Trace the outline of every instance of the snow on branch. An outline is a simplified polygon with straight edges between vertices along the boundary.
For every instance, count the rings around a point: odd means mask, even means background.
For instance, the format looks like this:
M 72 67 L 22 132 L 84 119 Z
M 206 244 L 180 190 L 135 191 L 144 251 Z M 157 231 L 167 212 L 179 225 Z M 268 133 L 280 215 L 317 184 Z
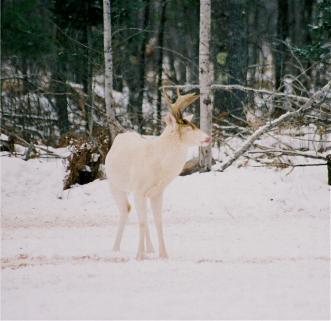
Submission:
M 258 128 L 244 143 L 227 161 L 223 163 L 218 171 L 223 171 L 227 168 L 232 165 L 232 163 L 236 160 L 247 151 L 254 142 L 258 138 L 271 129 L 288 120 L 299 115 L 309 111 L 315 107 L 317 103 L 319 106 L 324 100 L 329 92 L 331 85 L 331 81 L 329 81 L 322 89 L 313 94 L 313 96 L 308 99 L 300 108 L 294 111 L 289 111 L 277 118 L 273 120 Z

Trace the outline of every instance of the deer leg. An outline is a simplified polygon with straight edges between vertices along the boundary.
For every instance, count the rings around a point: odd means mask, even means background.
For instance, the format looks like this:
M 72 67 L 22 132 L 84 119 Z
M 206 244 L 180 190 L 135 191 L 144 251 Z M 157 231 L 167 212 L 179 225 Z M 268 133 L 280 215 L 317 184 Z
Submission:
M 162 193 L 159 194 L 150 198 L 151 206 L 153 212 L 155 224 L 158 236 L 159 248 L 159 256 L 162 258 L 168 258 L 168 257 L 165 245 L 163 233 L 162 216 Z
M 146 245 L 146 249 L 147 253 L 153 253 L 154 251 L 154 249 L 151 241 L 150 236 L 148 225 L 149 224 L 146 224 L 146 228 L 145 230 L 146 234 L 145 235 Z
M 138 249 L 136 259 L 139 260 L 143 260 L 145 257 L 145 239 L 147 231 L 147 217 L 146 198 L 142 195 L 135 195 L 135 202 L 139 220 L 139 238 Z
M 115 241 L 113 247 L 113 251 L 119 251 L 125 225 L 126 225 L 127 220 L 130 208 L 126 193 L 118 190 L 114 188 L 112 188 L 112 193 L 120 213 L 120 217 L 118 225 L 117 233 Z

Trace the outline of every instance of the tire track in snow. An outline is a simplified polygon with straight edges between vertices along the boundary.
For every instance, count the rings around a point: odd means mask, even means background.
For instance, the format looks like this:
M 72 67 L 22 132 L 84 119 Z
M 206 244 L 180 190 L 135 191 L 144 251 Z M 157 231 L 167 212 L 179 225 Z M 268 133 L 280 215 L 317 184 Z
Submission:
M 10 269 L 14 270 L 22 268 L 47 265 L 51 265 L 54 266 L 64 264 L 69 264 L 98 263 L 126 263 L 133 260 L 128 257 L 114 256 L 83 255 L 81 256 L 54 256 L 50 257 L 44 256 L 30 256 L 26 254 L 21 254 L 14 257 L 5 257 L 1 259 L 1 269 Z M 261 264 L 284 263 L 295 263 L 311 261 L 322 261 L 330 263 L 330 257 L 320 256 L 315 257 L 242 257 L 227 259 L 210 259 L 206 258 L 195 260 L 189 260 L 191 263 L 198 264 Z M 158 261 L 157 257 L 146 258 L 147 261 Z M 187 262 L 188 260 L 171 260 L 170 258 L 169 262 L 175 261 L 183 262 Z
M 242 257 L 230 259 L 201 259 L 196 261 L 196 263 L 219 263 L 242 264 L 269 264 L 279 262 L 285 262 L 289 263 L 292 262 L 315 261 L 320 261 L 331 262 L 331 257 L 326 257 L 321 256 L 317 257 Z
M 38 266 L 47 265 L 57 265 L 70 263 L 73 264 L 79 264 L 89 262 L 112 263 L 127 263 L 130 259 L 126 257 L 108 256 L 89 255 L 75 256 L 54 256 L 50 257 L 44 256 L 30 256 L 26 254 L 21 254 L 14 257 L 5 257 L 1 259 L 1 268 L 4 269 L 11 268 L 9 269 L 15 270 L 21 268 Z
M 85 219 L 83 218 L 79 220 L 75 219 L 66 219 L 62 218 L 53 220 L 49 219 L 42 220 L 37 218 L 30 218 L 32 219 L 13 220 L 15 219 L 10 220 L 6 220 L 2 222 L 2 229 L 8 229 L 8 230 L 24 228 L 24 229 L 33 228 L 47 229 L 50 228 L 81 228 L 94 227 L 117 226 L 117 219 L 98 219 L 100 220 L 92 219 Z

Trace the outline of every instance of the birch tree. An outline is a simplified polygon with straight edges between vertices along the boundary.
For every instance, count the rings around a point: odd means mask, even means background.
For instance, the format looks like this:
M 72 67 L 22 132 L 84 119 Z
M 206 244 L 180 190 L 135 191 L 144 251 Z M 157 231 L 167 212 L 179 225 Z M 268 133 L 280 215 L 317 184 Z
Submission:
M 111 34 L 111 21 L 110 0 L 103 0 L 103 7 L 104 29 L 104 46 L 105 68 L 105 102 L 106 106 L 107 122 L 109 126 L 110 134 L 112 143 L 118 133 L 124 131 L 121 125 L 116 121 L 115 116 L 115 112 L 112 107 L 113 97 L 113 62 L 112 57 Z
M 208 134 L 211 135 L 212 127 L 212 111 L 211 88 L 212 78 L 210 64 L 210 40 L 211 18 L 211 0 L 200 0 L 200 26 L 199 49 L 199 72 L 200 94 L 200 128 Z M 200 172 L 210 171 L 212 163 L 211 145 L 204 147 L 200 147 L 199 156 Z

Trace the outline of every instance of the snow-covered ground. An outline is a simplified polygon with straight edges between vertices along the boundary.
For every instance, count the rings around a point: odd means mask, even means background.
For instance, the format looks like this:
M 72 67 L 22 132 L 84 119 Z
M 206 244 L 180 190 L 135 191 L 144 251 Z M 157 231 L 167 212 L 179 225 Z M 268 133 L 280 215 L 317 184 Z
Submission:
M 233 166 L 223 173 L 196 174 L 175 179 L 166 192 L 164 213 L 166 241 L 170 258 L 165 261 L 153 256 L 142 262 L 135 260 L 138 238 L 137 216 L 134 210 L 125 231 L 121 253 L 111 253 L 117 221 L 117 212 L 106 181 L 96 181 L 87 185 L 75 187 L 61 194 L 63 163 L 59 160 L 30 160 L 26 162 L 17 158 L 1 157 L 2 167 L 2 260 L 1 309 L 2 319 L 248 319 L 328 319 L 330 315 L 330 217 L 326 167 L 297 167 L 293 171 Z M 154 227 L 152 237 L 156 241 Z

